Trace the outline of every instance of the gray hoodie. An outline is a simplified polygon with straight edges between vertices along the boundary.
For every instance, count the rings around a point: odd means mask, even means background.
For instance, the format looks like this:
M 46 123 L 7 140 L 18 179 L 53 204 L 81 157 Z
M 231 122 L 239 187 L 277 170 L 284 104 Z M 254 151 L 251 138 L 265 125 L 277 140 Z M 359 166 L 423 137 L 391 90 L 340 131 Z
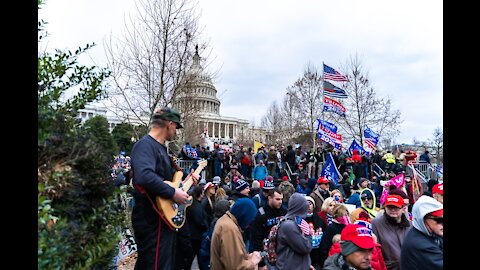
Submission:
M 435 199 L 431 197 L 423 195 L 416 201 L 412 209 L 412 213 L 413 219 L 412 224 L 416 229 L 429 236 L 432 236 L 432 234 L 428 232 L 423 220 L 425 215 L 438 210 L 443 209 L 443 205 Z
M 428 232 L 428 231 L 424 223 L 424 216 L 429 213 L 442 209 L 443 209 L 443 205 L 430 196 L 422 195 L 415 203 L 412 210 L 413 220 L 412 224 L 413 228 L 406 234 L 401 250 L 400 265 L 402 270 L 422 270 L 426 269 L 431 270 L 438 270 L 443 269 L 443 237 Z
M 312 249 L 312 242 L 311 235 L 305 236 L 297 224 L 302 219 L 306 217 L 309 206 L 304 194 L 294 193 L 289 200 L 287 214 L 284 216 L 298 221 L 287 220 L 282 222 L 278 230 L 277 247 L 277 253 L 278 259 L 276 263 L 276 269 L 294 269 L 305 270 L 309 269 L 311 264 L 310 253 Z

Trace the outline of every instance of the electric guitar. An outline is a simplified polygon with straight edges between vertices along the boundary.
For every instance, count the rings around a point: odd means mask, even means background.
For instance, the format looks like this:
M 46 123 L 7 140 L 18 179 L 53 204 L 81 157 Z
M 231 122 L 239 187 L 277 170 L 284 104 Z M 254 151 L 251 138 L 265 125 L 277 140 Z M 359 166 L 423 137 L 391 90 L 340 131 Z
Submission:
M 159 210 L 163 215 L 165 219 L 169 224 L 175 228 L 180 228 L 184 225 L 186 217 L 186 208 L 192 204 L 192 196 L 189 197 L 186 203 L 180 205 L 176 203 L 171 199 L 164 198 L 156 195 L 156 205 Z M 187 193 L 193 183 L 192 177 L 188 177 L 182 182 L 183 173 L 173 161 L 174 165 L 178 170 L 174 173 L 172 181 L 163 181 L 167 184 L 174 188 L 180 188 Z M 198 160 L 198 166 L 194 173 L 199 174 L 207 165 L 208 161 L 206 160 Z

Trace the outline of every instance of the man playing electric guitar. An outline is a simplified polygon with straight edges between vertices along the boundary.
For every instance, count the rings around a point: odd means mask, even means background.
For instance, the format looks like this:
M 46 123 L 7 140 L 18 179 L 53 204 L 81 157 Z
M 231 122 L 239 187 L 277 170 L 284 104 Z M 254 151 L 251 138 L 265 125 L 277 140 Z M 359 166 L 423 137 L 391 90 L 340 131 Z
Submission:
M 132 213 L 132 223 L 138 255 L 134 270 L 153 269 L 174 269 L 175 264 L 176 236 L 177 232 L 165 221 L 155 205 L 155 197 L 158 196 L 172 200 L 178 204 L 185 204 L 190 196 L 183 189 L 171 187 L 164 181 L 171 181 L 176 169 L 173 167 L 164 142 L 173 140 L 177 128 L 183 128 L 180 122 L 180 113 L 170 108 L 164 108 L 153 113 L 150 131 L 135 144 L 132 149 L 131 162 L 133 173 L 133 183 L 135 188 L 133 194 L 135 201 Z M 192 172 L 186 177 L 191 177 L 195 186 L 200 176 Z

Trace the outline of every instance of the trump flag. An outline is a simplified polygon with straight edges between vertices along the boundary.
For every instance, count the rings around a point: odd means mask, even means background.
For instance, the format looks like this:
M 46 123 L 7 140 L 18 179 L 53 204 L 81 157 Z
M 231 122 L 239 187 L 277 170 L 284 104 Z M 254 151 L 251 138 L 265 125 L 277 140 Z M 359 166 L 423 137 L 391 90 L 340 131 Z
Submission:
M 329 181 L 334 182 L 337 186 L 338 182 L 337 178 L 338 179 L 340 178 L 340 174 L 336 166 L 332 156 L 330 152 L 328 153 L 327 159 L 322 168 L 321 172 L 320 177 L 326 177 Z
M 317 119 L 318 123 L 317 131 L 322 127 L 327 129 L 333 133 L 337 133 L 337 126 L 334 124 L 327 121 L 321 120 L 322 119 Z
M 345 117 L 346 108 L 339 102 L 327 97 L 328 96 L 324 96 L 324 103 L 323 110 L 328 112 L 332 112 L 336 113 L 341 116 Z
M 357 143 L 355 139 L 354 138 L 349 148 L 348 149 L 349 154 L 352 156 L 353 156 L 353 150 L 358 150 L 359 152 L 359 154 L 365 153 L 367 151 L 361 147 L 363 146 L 361 146 Z

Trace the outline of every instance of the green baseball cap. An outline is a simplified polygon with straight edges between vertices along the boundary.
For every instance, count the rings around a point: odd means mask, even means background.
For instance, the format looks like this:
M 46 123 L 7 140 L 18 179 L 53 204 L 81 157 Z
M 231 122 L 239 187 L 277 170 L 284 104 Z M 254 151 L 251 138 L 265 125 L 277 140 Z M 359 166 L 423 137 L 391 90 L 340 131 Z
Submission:
M 176 110 L 168 107 L 164 107 L 164 108 L 157 110 L 154 114 L 153 118 L 156 118 L 161 119 L 167 121 L 171 121 L 177 123 L 177 129 L 182 128 L 183 128 L 183 126 L 180 122 L 181 116 L 180 118 L 180 113 Z

